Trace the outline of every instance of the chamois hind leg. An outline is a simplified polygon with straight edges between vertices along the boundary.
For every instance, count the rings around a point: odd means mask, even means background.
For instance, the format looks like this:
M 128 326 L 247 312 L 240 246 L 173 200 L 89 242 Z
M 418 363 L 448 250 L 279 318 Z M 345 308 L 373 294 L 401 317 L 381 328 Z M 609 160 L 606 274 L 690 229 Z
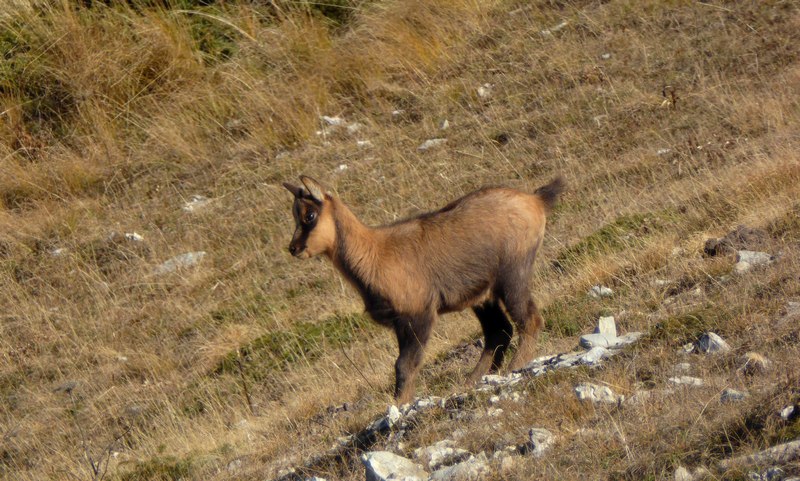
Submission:
M 512 337 L 513 329 L 512 325 L 496 299 L 479 306 L 472 308 L 480 322 L 485 337 L 484 349 L 476 366 L 468 377 L 467 382 L 473 384 L 481 379 L 481 377 L 489 372 L 495 372 L 501 367 L 505 352 L 509 345 Z
M 419 317 L 402 317 L 395 322 L 395 332 L 398 340 L 399 354 L 395 364 L 396 383 L 395 388 L 395 397 L 399 405 L 406 403 L 413 399 L 415 379 L 422 361 L 425 347 L 427 342 L 435 319 L 431 316 L 421 316 Z
M 530 269 L 520 268 L 508 270 L 509 276 L 504 280 L 500 294 L 507 311 L 515 325 L 518 337 L 518 347 L 508 369 L 512 371 L 522 368 L 532 360 L 535 352 L 536 338 L 543 325 L 543 320 L 529 291 L 529 283 Z

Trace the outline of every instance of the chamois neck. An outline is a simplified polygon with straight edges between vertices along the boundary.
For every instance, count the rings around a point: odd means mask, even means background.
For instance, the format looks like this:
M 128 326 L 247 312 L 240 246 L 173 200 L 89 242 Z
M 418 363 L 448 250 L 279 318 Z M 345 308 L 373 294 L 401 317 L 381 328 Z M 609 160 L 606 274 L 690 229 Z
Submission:
M 377 269 L 378 245 L 375 230 L 363 224 L 347 206 L 338 199 L 334 199 L 332 203 L 334 220 L 336 228 L 336 237 L 334 249 L 331 258 L 337 268 L 341 270 L 343 274 L 356 284 L 372 284 Z

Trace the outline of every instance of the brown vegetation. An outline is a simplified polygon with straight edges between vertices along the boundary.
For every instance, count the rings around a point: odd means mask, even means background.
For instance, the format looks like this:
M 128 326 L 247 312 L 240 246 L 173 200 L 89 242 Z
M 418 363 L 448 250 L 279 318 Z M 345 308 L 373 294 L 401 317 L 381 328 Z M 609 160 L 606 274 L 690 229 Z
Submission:
M 367 224 L 382 224 L 435 207 L 485 184 L 502 184 L 528 191 L 560 172 L 571 186 L 552 216 L 532 282 L 546 325 L 537 347 L 542 353 L 566 349 L 604 313 L 616 314 L 622 329 L 648 331 L 648 339 L 601 371 L 577 371 L 534 381 L 521 404 L 509 405 L 497 423 L 478 426 L 434 416 L 414 432 L 409 449 L 464 426 L 470 429 L 464 446 L 475 451 L 500 436 L 515 437 L 532 425 L 543 425 L 562 436 L 545 463 L 529 459 L 504 476 L 509 479 L 558 478 L 665 479 L 678 464 L 695 466 L 797 437 L 798 425 L 777 422 L 775 410 L 798 399 L 798 321 L 782 314 L 787 300 L 800 298 L 800 158 L 800 37 L 800 13 L 795 1 L 721 2 L 336 1 L 343 7 L 324 12 L 310 2 L 198 2 L 98 1 L 16 0 L 0 5 L 0 380 L 0 476 L 14 480 L 77 479 L 105 479 L 262 479 L 332 445 L 340 435 L 364 425 L 390 402 L 394 339 L 365 320 L 359 300 L 325 263 L 297 262 L 285 251 L 292 222 L 281 181 L 312 173 L 352 202 Z M 731 342 L 734 354 L 695 365 L 710 385 L 620 411 L 583 406 L 569 396 L 575 381 L 593 379 L 628 395 L 639 387 L 663 386 L 680 357 L 676 349 L 711 328 Z M 443 317 L 428 346 L 429 365 L 418 378 L 418 391 L 440 395 L 460 389 L 468 362 L 449 362 L 444 353 L 479 333 L 463 331 L 470 321 L 453 314 Z M 766 229 L 765 250 L 781 255 L 775 266 L 743 276 L 730 275 L 731 258 L 702 256 L 705 239 L 723 236 L 739 224 Z M 762 376 L 746 376 L 731 367 L 750 349 L 772 359 L 774 368 Z M 197 266 L 157 275 L 156 266 L 179 253 L 206 251 Z M 747 402 L 722 406 L 715 399 L 728 385 L 751 391 Z M 595 283 L 607 283 L 618 293 L 611 300 L 588 300 L 584 292 Z M 328 129 L 320 115 L 340 116 L 360 127 Z M 445 145 L 418 152 L 419 143 L 431 137 L 448 137 Z M 181 208 L 195 194 L 210 200 L 192 213 Z M 325 408 L 347 402 L 353 407 L 343 415 L 325 416 Z M 350 466 L 336 476 L 360 480 L 362 468 Z

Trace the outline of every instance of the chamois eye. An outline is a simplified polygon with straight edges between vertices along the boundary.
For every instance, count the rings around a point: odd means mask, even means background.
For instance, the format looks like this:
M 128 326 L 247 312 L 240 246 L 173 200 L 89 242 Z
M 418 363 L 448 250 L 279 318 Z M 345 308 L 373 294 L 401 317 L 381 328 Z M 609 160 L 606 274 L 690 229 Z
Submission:
M 317 216 L 316 212 L 311 212 L 307 213 L 304 219 L 304 223 L 306 224 L 310 224 L 315 221 Z

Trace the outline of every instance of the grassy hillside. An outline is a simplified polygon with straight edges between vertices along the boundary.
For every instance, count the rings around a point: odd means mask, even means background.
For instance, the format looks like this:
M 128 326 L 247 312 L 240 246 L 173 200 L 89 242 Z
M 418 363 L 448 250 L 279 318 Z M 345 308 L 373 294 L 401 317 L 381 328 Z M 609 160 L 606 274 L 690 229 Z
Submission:
M 0 377 L 0 477 L 8 479 L 265 479 L 332 445 L 340 435 L 359 429 L 391 402 L 394 336 L 368 321 L 358 298 L 323 260 L 296 261 L 285 251 L 293 228 L 289 195 L 280 183 L 306 173 L 329 185 L 368 223 L 379 224 L 439 206 L 483 184 L 503 184 L 531 190 L 561 173 L 571 186 L 550 221 L 533 285 L 548 326 L 540 340 L 542 354 L 570 348 L 601 314 L 614 314 L 625 331 L 647 331 L 649 340 L 601 372 L 574 372 L 531 385 L 526 403 L 506 409 L 505 418 L 470 435 L 471 450 L 494 432 L 512 432 L 539 423 L 563 434 L 547 463 L 528 461 L 504 478 L 584 479 L 591 468 L 598 479 L 666 479 L 678 464 L 697 465 L 797 437 L 799 426 L 773 422 L 773 411 L 798 399 L 799 320 L 781 321 L 787 300 L 800 300 L 800 10 L 796 2 L 530 1 L 340 1 L 328 2 L 14 0 L 0 4 Z M 736 353 L 700 368 L 715 379 L 712 389 L 663 399 L 638 413 L 611 412 L 564 401 L 576 380 L 595 379 L 629 394 L 641 386 L 661 386 L 679 358 L 678 348 L 709 328 L 726 337 Z M 418 392 L 440 395 L 459 391 L 476 357 L 450 363 L 448 351 L 479 334 L 478 322 L 467 313 L 445 316 L 434 331 Z M 723 235 L 739 224 L 765 229 L 762 249 L 781 256 L 774 266 L 743 276 L 731 275 L 732 259 L 702 257 L 704 239 Z M 737 356 L 753 349 L 773 360 L 773 370 L 755 378 L 736 373 Z M 711 397 L 726 385 L 750 390 L 748 402 L 722 408 Z M 206 252 L 197 265 L 164 273 L 157 267 L 177 254 Z M 434 421 L 415 438 L 420 445 L 455 427 L 448 420 Z M 614 287 L 615 297 L 597 302 L 584 295 L 597 282 Z M 346 416 L 326 417 L 327 407 L 351 403 Z M 336 471 L 335 477 L 362 479 L 360 467 Z M 447 142 L 422 152 L 417 146 L 433 137 Z M 584 427 L 599 433 L 593 443 L 577 434 Z M 333 126 L 321 116 L 344 118 L 344 126 Z

